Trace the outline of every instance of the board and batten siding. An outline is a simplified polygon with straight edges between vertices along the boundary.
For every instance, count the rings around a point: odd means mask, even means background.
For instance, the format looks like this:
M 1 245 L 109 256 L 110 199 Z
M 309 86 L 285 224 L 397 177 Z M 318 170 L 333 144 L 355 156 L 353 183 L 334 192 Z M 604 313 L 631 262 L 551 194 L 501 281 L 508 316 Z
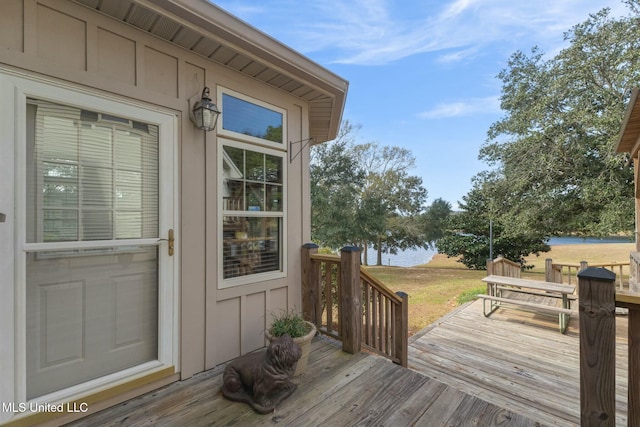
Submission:
M 179 263 L 180 326 L 180 375 L 184 378 L 265 345 L 263 333 L 271 313 L 300 307 L 300 246 L 310 239 L 310 209 L 308 199 L 308 149 L 289 164 L 289 156 L 285 156 L 287 171 L 286 256 L 287 274 L 284 278 L 218 290 L 218 247 L 222 234 L 218 220 L 218 178 L 217 139 L 214 132 L 208 133 L 195 129 L 189 118 L 189 103 L 199 99 L 203 86 L 211 87 L 212 96 L 219 85 L 287 110 L 287 138 L 294 141 L 306 138 L 309 133 L 309 106 L 299 99 L 149 34 L 69 0 L 2 0 L 0 19 L 0 72 L 13 72 L 61 85 L 69 85 L 93 91 L 99 95 L 122 101 L 152 105 L 175 114 L 179 124 L 176 140 L 179 156 L 179 224 L 176 231 L 176 253 Z M 168 230 L 160 230 L 162 238 Z

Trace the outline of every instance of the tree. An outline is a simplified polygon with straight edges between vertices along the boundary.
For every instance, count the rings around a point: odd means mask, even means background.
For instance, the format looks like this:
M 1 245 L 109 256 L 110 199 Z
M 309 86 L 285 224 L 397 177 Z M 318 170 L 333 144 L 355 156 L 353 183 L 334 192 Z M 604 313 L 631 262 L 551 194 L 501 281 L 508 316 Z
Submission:
M 541 233 L 547 235 L 571 233 L 606 235 L 633 230 L 633 171 L 628 166 L 628 158 L 614 153 L 621 124 L 632 87 L 640 85 L 640 18 L 637 0 L 626 2 L 634 15 L 616 20 L 611 18 L 608 8 L 592 15 L 586 21 L 575 26 L 564 35 L 570 45 L 548 60 L 536 47 L 527 55 L 519 51 L 512 55 L 506 68 L 498 76 L 503 82 L 501 106 L 506 115 L 489 128 L 487 143 L 480 150 L 480 157 L 495 169 L 477 177 L 490 183 L 501 206 L 499 213 L 506 231 L 511 234 Z
M 337 248 L 349 244 L 354 244 L 359 241 L 359 233 L 355 229 L 358 223 L 358 210 L 361 190 L 365 181 L 365 172 L 358 164 L 353 152 L 354 140 L 358 128 L 345 120 L 335 141 L 313 146 L 311 152 L 310 177 L 311 208 L 312 218 L 311 223 L 312 239 L 322 245 L 333 248 Z
M 312 150 L 311 167 L 312 237 L 318 243 L 335 249 L 346 244 L 353 244 L 365 248 L 371 242 L 378 251 L 378 264 L 382 264 L 380 254 L 423 245 L 424 240 L 417 219 L 423 207 L 427 192 L 422 186 L 422 179 L 409 174 L 416 161 L 410 151 L 404 148 L 381 146 L 375 143 L 354 144 L 358 128 L 346 120 L 336 141 L 315 146 Z
M 418 217 L 426 200 L 427 192 L 422 185 L 422 178 L 410 175 L 410 171 L 415 165 L 415 159 L 408 148 L 381 146 L 375 143 L 368 143 L 355 146 L 356 156 L 367 176 L 361 194 L 359 214 L 359 228 L 362 234 L 364 248 L 370 241 L 377 251 L 376 265 L 382 265 L 382 253 L 396 254 L 398 251 L 423 245 L 424 239 L 419 226 Z
M 546 243 L 546 236 L 539 233 L 509 233 L 499 217 L 493 218 L 495 210 L 493 205 L 492 192 L 489 186 L 477 180 L 473 189 L 465 196 L 460 204 L 461 211 L 449 216 L 444 234 L 436 243 L 438 251 L 450 257 L 460 257 L 460 261 L 469 268 L 481 270 L 486 268 L 486 262 L 490 254 L 490 223 L 493 223 L 493 243 L 494 253 L 521 264 L 523 268 L 527 267 L 525 257 L 532 253 L 537 254 L 551 250 Z
M 432 202 L 432 203 L 423 214 L 421 220 L 422 232 L 424 236 L 425 246 L 433 249 L 437 240 L 444 237 L 445 225 L 452 212 L 450 203 L 440 198 L 438 198 Z

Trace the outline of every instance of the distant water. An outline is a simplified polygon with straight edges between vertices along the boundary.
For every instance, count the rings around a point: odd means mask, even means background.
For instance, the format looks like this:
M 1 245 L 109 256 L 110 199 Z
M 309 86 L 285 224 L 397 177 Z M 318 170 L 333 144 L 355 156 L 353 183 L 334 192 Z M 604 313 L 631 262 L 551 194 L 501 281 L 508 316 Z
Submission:
M 569 236 L 567 237 L 553 237 L 549 239 L 548 244 L 550 245 L 581 244 L 604 243 L 633 243 L 632 237 L 609 237 L 605 238 L 589 237 L 577 237 Z
M 396 255 L 382 253 L 382 264 L 386 266 L 391 266 L 408 267 L 428 263 L 437 252 L 437 250 L 428 250 L 422 248 L 413 250 L 411 249 L 400 252 Z M 377 253 L 376 249 L 368 248 L 367 258 L 369 265 L 376 265 L 377 258 Z
M 437 252 L 437 250 L 426 250 L 421 248 L 419 249 L 402 251 L 395 255 L 391 254 L 382 254 L 382 264 L 387 266 L 410 267 L 428 263 Z M 548 245 L 575 244 L 610 243 L 633 243 L 630 237 L 611 237 L 607 238 L 585 237 L 554 237 L 548 240 Z M 375 265 L 377 252 L 375 249 L 369 248 L 367 259 L 369 265 Z

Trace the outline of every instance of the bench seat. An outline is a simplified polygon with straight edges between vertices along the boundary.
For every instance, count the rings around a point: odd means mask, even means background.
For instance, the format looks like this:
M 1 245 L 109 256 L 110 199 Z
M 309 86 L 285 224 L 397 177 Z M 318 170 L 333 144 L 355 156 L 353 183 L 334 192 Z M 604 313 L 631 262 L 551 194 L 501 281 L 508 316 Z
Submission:
M 544 291 L 539 291 L 528 289 L 516 288 L 505 286 L 496 286 L 496 289 L 502 291 L 518 292 L 527 294 L 547 297 L 558 298 L 562 298 L 562 295 L 560 294 Z M 571 294 L 572 295 L 567 295 L 567 298 L 572 301 L 575 301 L 579 298 L 575 295 Z
M 521 300 L 499 297 L 483 294 L 478 294 L 477 297 L 483 299 L 483 313 L 485 317 L 489 317 L 497 308 L 513 308 L 536 312 L 542 312 L 543 314 L 556 315 L 558 316 L 559 324 L 559 329 L 561 333 L 565 333 L 569 322 L 569 318 L 571 314 L 575 314 L 575 311 L 571 309 L 537 303 Z M 487 300 L 490 302 L 490 310 L 487 312 L 486 305 Z

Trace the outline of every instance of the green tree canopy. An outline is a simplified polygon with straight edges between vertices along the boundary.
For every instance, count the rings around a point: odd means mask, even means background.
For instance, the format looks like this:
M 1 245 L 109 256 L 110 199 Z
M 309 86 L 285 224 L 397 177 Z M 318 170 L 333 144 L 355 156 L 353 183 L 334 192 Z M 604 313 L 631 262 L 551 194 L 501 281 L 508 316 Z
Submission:
M 631 90 L 640 84 L 640 16 L 637 9 L 637 0 L 627 1 L 631 15 L 613 20 L 608 9 L 603 9 L 564 34 L 569 46 L 550 59 L 534 47 L 529 54 L 518 51 L 511 56 L 507 68 L 498 75 L 503 84 L 501 102 L 505 115 L 489 129 L 487 141 L 479 154 L 493 169 L 476 177 L 491 186 L 501 225 L 509 235 L 532 234 L 553 235 L 571 233 L 606 235 L 633 230 L 634 211 L 633 202 L 633 173 L 625 156 L 615 154 L 614 150 Z
M 424 245 L 424 237 L 417 219 L 423 208 L 428 193 L 422 186 L 422 179 L 409 173 L 415 164 L 415 159 L 409 150 L 403 148 L 382 146 L 376 143 L 355 144 L 354 139 L 359 128 L 346 121 L 343 125 L 336 141 L 313 146 L 311 164 L 312 239 L 324 246 L 335 248 L 348 244 L 366 247 L 370 242 L 379 251 L 378 263 L 381 263 L 381 254 Z
M 447 222 L 452 212 L 451 204 L 443 199 L 439 198 L 432 202 L 432 203 L 422 215 L 421 222 L 422 230 L 426 247 L 434 248 L 436 241 L 443 237 L 445 232 Z
M 320 144 L 312 147 L 311 154 L 310 176 L 311 180 L 311 210 L 312 216 L 311 225 L 312 239 L 322 245 L 332 248 L 338 248 L 345 245 L 356 244 L 362 237 L 362 232 L 353 228 L 358 224 L 358 220 L 361 190 L 365 182 L 366 173 L 358 163 L 353 151 L 354 143 L 354 138 L 358 128 L 346 120 L 339 132 L 338 137 L 332 142 Z
M 358 220 L 363 232 L 362 244 L 366 246 L 369 241 L 377 251 L 377 265 L 381 265 L 383 252 L 396 254 L 399 250 L 422 246 L 424 241 L 418 222 L 418 216 L 422 211 L 428 193 L 423 187 L 421 178 L 409 174 L 415 165 L 415 159 L 409 149 L 398 147 L 381 146 L 376 143 L 368 143 L 355 146 L 355 154 L 366 175 L 365 183 L 361 193 L 361 203 Z
M 472 269 L 486 269 L 486 260 L 490 258 L 490 239 L 492 230 L 493 256 L 501 255 L 508 259 L 519 263 L 525 268 L 527 267 L 525 257 L 532 253 L 538 254 L 549 250 L 545 236 L 540 233 L 514 233 L 506 231 L 504 225 L 495 213 L 493 194 L 489 186 L 477 181 L 475 187 L 465 196 L 460 204 L 461 211 L 454 213 L 448 217 L 446 229 L 443 237 L 437 240 L 436 245 L 439 252 L 451 257 L 460 257 L 460 262 Z

